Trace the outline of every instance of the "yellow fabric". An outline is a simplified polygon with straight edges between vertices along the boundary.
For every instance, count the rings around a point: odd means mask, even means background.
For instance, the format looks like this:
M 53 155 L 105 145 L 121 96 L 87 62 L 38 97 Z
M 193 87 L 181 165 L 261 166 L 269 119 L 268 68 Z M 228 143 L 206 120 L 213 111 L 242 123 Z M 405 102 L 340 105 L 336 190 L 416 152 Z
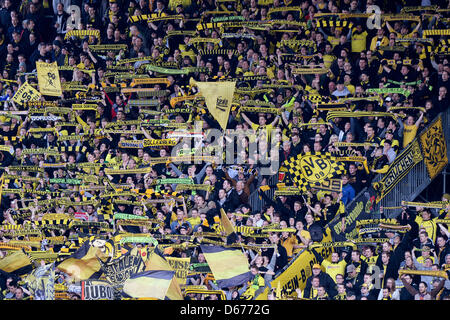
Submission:
M 153 252 L 152 252 L 145 263 L 145 267 L 144 271 L 157 270 L 173 271 L 173 269 L 167 261 L 157 254 Z
M 370 48 L 371 51 L 375 51 L 377 50 L 377 46 L 378 38 L 377 36 L 374 36 L 371 41 Z M 386 46 L 389 44 L 389 39 L 385 36 L 380 40 L 379 47 Z M 382 55 L 383 51 L 382 50 L 378 50 Z
M 430 258 L 431 259 L 433 264 L 435 263 L 435 260 L 433 256 L 430 256 L 426 258 L 422 256 L 419 256 L 417 259 L 418 262 L 422 264 L 424 264 L 426 259 Z
M 228 279 L 240 275 L 249 271 L 249 266 L 248 261 L 245 255 L 239 250 L 224 250 L 219 252 L 213 253 L 204 253 L 205 257 L 216 280 Z
M 36 66 L 37 75 L 39 88 L 40 93 L 44 95 L 54 96 L 58 96 L 58 97 L 62 95 L 61 80 L 60 82 L 58 67 L 56 62 L 48 63 L 37 61 Z
M 220 209 L 221 215 L 221 224 L 223 227 L 226 233 L 226 235 L 228 235 L 234 232 L 235 232 L 234 228 L 231 222 L 228 217 L 223 208 Z
M 340 42 L 338 37 L 330 36 L 328 36 L 327 41 L 331 44 L 333 48 L 337 45 L 340 43 L 338 42 Z
M 267 124 L 264 126 L 262 126 L 258 124 L 253 123 L 251 126 L 252 129 L 256 132 L 256 136 L 259 136 L 262 130 L 266 130 L 266 139 L 269 143 L 270 139 L 270 135 L 273 129 L 273 126 L 269 124 Z M 255 135 L 251 135 L 250 138 L 250 142 L 254 142 L 255 138 L 256 139 Z
M 58 266 L 58 268 L 72 277 L 77 281 L 82 280 L 87 280 L 93 274 L 101 269 L 101 265 L 97 258 L 97 257 L 103 257 L 104 255 L 100 248 L 91 246 L 88 251 L 84 257 L 80 259 L 72 258 L 65 260 Z
M 324 67 L 329 69 L 332 64 L 335 59 L 336 61 L 336 57 L 333 55 L 324 54 L 322 58 L 323 58 L 324 63 Z
M 325 272 L 335 281 L 336 281 L 336 275 L 339 274 L 344 275 L 345 273 L 345 268 L 347 264 L 344 259 L 336 263 L 334 263 L 328 260 L 324 259 L 321 265 L 325 268 Z
M 200 224 L 201 222 L 201 218 L 199 217 L 193 218 L 195 217 L 191 217 L 186 220 L 192 227 L 194 227 Z
M 414 221 L 419 225 L 419 229 L 425 229 L 425 230 L 428 234 L 428 236 L 433 242 L 434 243 L 436 239 L 436 236 L 437 228 L 435 220 L 436 218 L 424 221 L 422 217 L 419 214 Z
M 415 124 L 413 125 L 404 125 L 403 134 L 403 148 L 405 148 L 409 143 L 413 141 L 416 135 L 418 129 L 416 125 Z
M 353 33 L 351 39 L 351 46 L 352 52 L 360 52 L 366 50 L 366 40 L 368 35 L 367 31 L 365 31 L 360 34 Z
M 15 271 L 30 264 L 31 264 L 30 260 L 26 254 L 25 254 L 21 251 L 17 251 L 13 253 L 0 260 L 0 269 L 6 272 L 10 273 Z
M 162 300 L 165 298 L 168 289 L 172 280 L 161 279 L 149 277 L 138 277 L 140 278 L 126 280 L 123 287 L 123 291 L 130 296 L 136 298 L 154 298 Z
M 375 265 L 378 258 L 378 256 L 376 256 L 366 257 L 362 255 L 361 258 L 361 260 L 365 261 L 368 265 L 368 272 L 372 272 L 372 269 L 374 265 Z
M 197 82 L 191 78 L 191 86 L 195 85 L 199 88 L 200 93 L 205 99 L 206 105 L 208 109 L 211 114 L 218 122 L 223 129 L 226 129 L 234 93 L 236 82 L 226 81 L 228 82 Z
M 286 249 L 288 257 L 292 257 L 293 255 L 294 245 L 296 245 L 298 244 L 297 237 L 296 239 L 295 235 L 291 235 L 286 239 L 281 241 L 281 245 Z

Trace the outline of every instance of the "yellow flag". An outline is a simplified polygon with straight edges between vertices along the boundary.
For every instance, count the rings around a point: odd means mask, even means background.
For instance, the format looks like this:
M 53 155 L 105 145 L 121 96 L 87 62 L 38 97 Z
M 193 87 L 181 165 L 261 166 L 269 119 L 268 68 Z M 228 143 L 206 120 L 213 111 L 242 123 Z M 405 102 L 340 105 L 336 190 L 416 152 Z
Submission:
M 70 276 L 76 281 L 84 280 L 88 280 L 93 274 L 101 270 L 101 265 L 99 259 L 106 260 L 107 258 L 106 254 L 102 252 L 101 248 L 92 246 L 87 240 L 74 254 L 60 263 L 57 268 Z
M 0 260 L 0 269 L 6 272 L 11 273 L 22 268 L 31 264 L 31 262 L 29 258 L 23 251 L 19 250 L 18 250 L 8 255 L 7 256 Z
M 39 87 L 39 91 L 44 95 L 53 96 L 61 96 L 62 92 L 58 68 L 56 62 L 50 63 L 40 62 L 36 62 L 36 67 Z
M 162 270 L 169 271 L 173 271 L 173 270 L 168 261 L 166 260 L 158 254 L 153 251 L 153 252 L 150 253 L 148 258 L 145 262 L 145 267 L 144 271 Z
M 221 216 L 220 220 L 223 227 L 227 236 L 232 233 L 235 232 L 234 228 L 231 222 L 228 217 L 223 208 L 220 209 L 221 215 Z
M 181 288 L 175 277 L 173 277 L 169 286 L 166 292 L 166 297 L 171 300 L 184 300 L 183 294 L 182 293 Z
M 145 271 L 140 273 L 132 274 L 125 282 L 123 288 L 123 292 L 129 296 L 134 298 L 149 299 L 154 299 L 165 300 L 165 298 L 172 300 L 183 300 L 183 296 L 180 287 L 176 281 L 174 275 L 174 271 L 158 270 L 153 270 L 151 271 Z
M 205 98 L 206 105 L 208 109 L 211 114 L 218 122 L 223 129 L 226 129 L 236 84 L 236 82 L 227 81 L 225 82 L 198 82 L 190 78 L 190 86 L 197 86 L 199 90 L 201 96 Z
M 20 105 L 24 105 L 24 102 L 33 101 L 38 101 L 41 96 L 40 92 L 38 91 L 34 88 L 26 81 L 20 87 L 13 97 L 12 100 L 16 103 Z
M 235 286 L 239 286 L 250 280 L 252 277 L 248 260 L 244 253 L 240 249 L 226 248 L 220 246 L 200 245 L 201 249 L 219 287 L 223 288 Z

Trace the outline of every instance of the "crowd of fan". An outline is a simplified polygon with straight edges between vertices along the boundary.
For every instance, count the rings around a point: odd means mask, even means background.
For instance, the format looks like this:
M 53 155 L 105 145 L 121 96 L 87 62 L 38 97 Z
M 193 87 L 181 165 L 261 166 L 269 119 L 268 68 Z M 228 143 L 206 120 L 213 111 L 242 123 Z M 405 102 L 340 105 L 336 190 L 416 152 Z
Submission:
M 353 18 L 353 27 L 315 27 L 317 13 L 364 13 L 368 5 L 378 5 L 386 13 L 396 14 L 406 5 L 437 5 L 446 10 L 448 1 L 419 1 L 333 0 L 291 1 L 288 6 L 299 6 L 302 10 L 274 12 L 270 18 L 306 22 L 309 26 L 274 25 L 269 29 L 242 27 L 235 32 L 250 36 L 235 38 L 221 38 L 220 28 L 198 31 L 197 35 L 183 34 L 167 38 L 169 32 L 195 30 L 198 23 L 210 22 L 215 16 L 206 12 L 226 9 L 248 21 L 266 21 L 269 9 L 288 5 L 277 0 L 262 5 L 257 0 L 220 2 L 206 0 L 178 2 L 134 0 L 26 1 L 3 0 L 0 12 L 0 93 L 4 111 L 21 111 L 25 108 L 11 99 L 23 82 L 36 83 L 36 61 L 57 62 L 58 66 L 71 66 L 59 72 L 61 81 L 90 85 L 98 91 L 97 110 L 81 111 L 67 115 L 67 121 L 78 125 L 64 127 L 53 121 L 31 121 L 27 115 L 16 116 L 0 115 L 1 133 L 5 144 L 13 147 L 14 153 L 2 152 L 2 172 L 17 175 L 17 179 L 8 181 L 4 188 L 58 192 L 68 189 L 74 191 L 74 201 L 99 197 L 100 191 L 77 192 L 74 185 L 48 182 L 54 178 L 75 178 L 79 173 L 94 175 L 115 185 L 129 185 L 133 189 L 150 189 L 159 178 L 192 178 L 196 184 L 212 184 L 212 191 L 184 191 L 182 205 L 162 204 L 152 207 L 114 204 L 114 212 L 148 216 L 164 222 L 157 234 L 190 234 L 212 230 L 220 221 L 220 208 L 224 209 L 235 226 L 261 227 L 277 223 L 283 228 L 296 228 L 296 233 L 275 232 L 261 242 L 277 244 L 276 249 L 246 250 L 254 279 L 243 288 L 230 288 L 226 298 L 255 297 L 302 249 L 311 250 L 318 258 L 304 290 L 297 289 L 297 296 L 310 299 L 339 299 L 420 300 L 449 297 L 450 281 L 429 276 L 398 275 L 399 269 L 444 270 L 450 266 L 450 253 L 446 226 L 433 223 L 433 217 L 448 218 L 449 205 L 438 213 L 422 208 L 404 210 L 397 220 L 412 227 L 407 234 L 386 234 L 391 240 L 383 245 L 332 253 L 331 260 L 325 260 L 309 246 L 311 242 L 310 227 L 318 223 L 324 227 L 336 216 L 345 216 L 345 207 L 378 174 L 385 173 L 398 154 L 415 138 L 418 132 L 449 106 L 449 67 L 447 55 L 429 53 L 420 38 L 425 29 L 447 29 L 446 14 L 420 15 L 420 21 L 383 22 L 380 29 L 368 29 L 365 18 Z M 104 170 L 106 165 L 116 169 L 147 168 L 152 158 L 174 155 L 173 147 L 132 149 L 119 148 L 120 140 L 163 139 L 172 129 L 147 126 L 143 133 L 103 134 L 112 122 L 133 120 L 164 119 L 191 126 L 197 121 L 203 121 L 204 138 L 195 147 L 208 147 L 208 130 L 221 128 L 214 118 L 195 103 L 179 102 L 175 107 L 189 107 L 189 113 L 172 113 L 169 99 L 197 92 L 188 84 L 191 77 L 198 81 L 215 81 L 228 78 L 238 78 L 237 88 L 263 88 L 263 83 L 280 85 L 269 91 L 240 94 L 237 101 L 257 100 L 271 102 L 282 114 L 239 112 L 239 106 L 231 111 L 227 128 L 237 130 L 244 152 L 234 156 L 235 163 L 156 164 L 148 174 L 107 175 Z M 354 155 L 366 157 L 370 173 L 365 172 L 361 163 L 347 163 L 342 192 L 322 193 L 313 190 L 302 196 L 281 196 L 273 200 L 259 189 L 271 179 L 257 155 L 249 152 L 251 143 L 260 143 L 275 130 L 279 136 L 276 152 L 280 162 L 306 152 L 335 152 L 335 141 L 377 144 L 347 148 Z M 120 59 L 147 58 L 130 64 L 130 71 L 140 75 L 146 64 L 176 63 L 178 67 L 206 67 L 208 71 L 166 76 L 170 84 L 153 87 L 170 91 L 167 96 L 158 97 L 157 116 L 127 103 L 140 98 L 136 92 L 128 94 L 105 90 L 114 85 L 114 77 L 107 74 L 114 71 Z M 399 118 L 382 117 L 340 118 L 325 122 L 326 112 L 316 112 L 313 97 L 321 96 L 324 102 L 349 97 L 367 97 L 366 89 L 387 87 L 390 82 L 410 92 L 407 96 L 395 93 L 382 95 L 382 103 L 372 100 L 359 100 L 347 106 L 354 111 L 388 111 L 389 107 L 403 106 Z M 103 221 L 96 206 L 30 206 L 32 217 L 20 218 L 20 212 L 30 203 L 26 195 L 10 194 L 1 196 L 2 224 L 22 224 L 29 220 L 40 220 L 45 213 L 67 213 L 88 221 Z M 4 299 L 21 299 L 29 295 L 16 276 L 2 273 L 2 285 Z M 20 165 L 41 166 L 54 163 L 76 164 L 66 168 L 46 168 L 44 173 L 12 171 L 7 167 Z M 21 155 L 28 148 L 46 148 L 51 147 L 80 147 L 73 152 L 63 152 L 58 156 L 39 154 Z M 184 19 L 130 22 L 129 16 L 152 14 L 182 15 Z M 101 53 L 92 51 L 89 46 L 95 44 L 126 44 L 128 49 Z M 64 36 L 72 28 L 83 30 L 100 30 L 100 40 L 92 36 L 82 38 Z M 192 257 L 197 263 L 206 261 L 197 248 L 190 250 L 175 249 L 170 255 Z M 321 74 L 295 74 L 293 65 L 329 68 L 329 72 Z M 81 99 L 75 91 L 65 91 L 58 99 L 63 107 Z M 280 40 L 310 40 L 314 45 L 297 47 L 277 46 Z M 250 201 L 253 192 L 259 192 L 264 204 L 262 211 L 253 211 Z M 381 269 L 382 288 L 375 288 L 372 274 L 375 265 Z M 74 230 L 47 230 L 48 236 L 74 236 Z M 87 139 L 58 141 L 58 135 L 84 135 Z M 220 39 L 220 43 L 189 42 L 196 37 Z M 379 50 L 383 47 L 399 45 L 398 39 L 412 39 L 400 42 L 404 49 L 397 51 Z M 205 276 L 188 277 L 188 284 L 205 284 Z M 56 132 L 28 133 L 29 128 L 57 128 Z M 120 226 L 120 231 L 143 233 L 142 228 Z M 104 164 L 93 169 L 76 165 L 85 162 Z M 161 185 L 161 191 L 174 192 L 177 185 Z M 267 76 L 256 80 L 238 81 L 240 77 Z M 253 240 L 239 235 L 237 242 L 248 243 Z M 30 181 L 19 176 L 38 176 L 40 181 Z M 58 252 L 58 246 L 45 245 L 43 249 Z M 268 299 L 274 299 L 277 290 L 273 287 Z M 215 54 L 214 49 L 235 49 Z M 137 130 L 142 128 L 132 125 L 123 129 Z M 79 17 L 71 5 L 78 5 Z M 306 123 L 318 123 L 314 126 L 300 126 Z M 288 29 L 296 32 L 273 32 Z M 295 57 L 294 63 L 285 57 Z M 143 71 L 153 77 L 156 73 Z M 121 200 L 135 200 L 131 196 Z

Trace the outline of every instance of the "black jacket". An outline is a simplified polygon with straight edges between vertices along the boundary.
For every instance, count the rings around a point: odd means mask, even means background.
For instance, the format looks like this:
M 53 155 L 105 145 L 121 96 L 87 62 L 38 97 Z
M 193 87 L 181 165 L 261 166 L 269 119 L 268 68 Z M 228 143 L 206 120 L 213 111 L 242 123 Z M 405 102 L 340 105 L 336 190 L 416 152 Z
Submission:
M 321 271 L 318 276 L 319 278 L 320 285 L 324 287 L 328 295 L 332 298 L 337 294 L 337 292 L 335 286 L 336 285 L 330 275 Z M 304 296 L 306 298 L 310 298 L 312 286 L 311 281 L 312 283 L 313 276 L 311 276 L 307 279 L 303 297 Z
M 293 212 L 287 207 L 277 198 L 277 200 L 275 201 L 271 199 L 262 191 L 258 189 L 259 194 L 262 198 L 264 200 L 265 204 L 271 205 L 274 207 L 275 211 L 281 214 L 281 219 L 283 219 L 287 220 L 291 216 Z
M 227 199 L 226 203 L 228 203 L 227 206 L 228 207 L 233 211 L 239 206 L 240 206 L 241 203 L 239 195 L 235 189 L 234 188 L 230 190 L 232 191 L 227 192 Z
M 400 300 L 414 300 L 414 296 L 412 295 L 411 294 L 404 286 L 402 289 L 401 287 L 400 294 Z

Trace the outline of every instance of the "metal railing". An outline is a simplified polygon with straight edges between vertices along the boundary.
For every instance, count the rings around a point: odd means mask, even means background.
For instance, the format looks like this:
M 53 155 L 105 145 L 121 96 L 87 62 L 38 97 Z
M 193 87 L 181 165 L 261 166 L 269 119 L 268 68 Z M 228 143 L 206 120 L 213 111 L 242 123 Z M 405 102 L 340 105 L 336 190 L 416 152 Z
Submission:
M 450 115 L 450 108 L 449 108 L 444 112 L 442 114 L 442 119 L 443 131 L 446 138 L 447 150 L 447 158 L 450 159 Z
M 430 184 L 431 180 L 428 175 L 425 162 L 421 161 L 411 169 L 411 170 L 391 191 L 387 196 L 380 201 L 377 205 L 373 207 L 372 215 L 374 219 L 381 218 L 379 210 L 380 205 L 386 206 L 398 206 L 402 200 L 407 201 L 412 201 Z M 443 129 L 446 140 L 447 148 L 447 158 L 450 159 L 450 108 L 441 114 Z M 259 199 L 258 192 L 257 190 L 251 194 L 249 204 L 261 210 L 263 204 L 263 200 Z M 273 278 L 275 282 L 277 277 L 293 264 L 296 259 L 300 258 L 306 249 L 302 249 L 281 271 L 280 269 Z M 368 192 L 367 187 L 358 193 L 353 200 L 347 204 L 347 208 Z M 393 210 L 388 213 L 388 217 L 394 217 L 398 214 L 400 210 Z M 268 184 L 275 184 L 276 182 L 277 175 L 275 175 L 270 177 Z M 267 193 L 268 196 L 273 198 L 275 188 L 271 188 Z M 373 181 L 373 182 L 381 180 L 384 174 L 378 174 Z M 333 220 L 338 219 L 336 216 Z M 365 197 L 368 198 L 368 193 Z
M 250 194 L 249 199 L 249 204 L 252 208 L 252 212 L 257 212 L 261 211 L 264 205 L 264 200 L 260 199 L 259 197 L 258 190 L 259 192 L 259 187 L 258 187 Z M 277 183 L 278 183 L 278 173 L 276 173 L 268 178 L 267 181 L 267 185 L 273 185 Z M 268 199 L 273 199 L 275 192 L 275 188 L 272 188 L 266 192 L 266 195 L 270 198 Z
M 375 205 L 373 209 L 379 211 L 380 206 L 387 207 L 395 207 L 400 205 L 402 201 L 412 201 L 420 195 L 420 194 L 432 181 L 428 175 L 426 166 L 424 161 L 421 161 L 412 168 L 405 176 L 379 203 Z M 450 159 L 450 130 L 449 126 L 450 122 L 450 108 L 440 114 L 442 120 L 443 132 L 446 140 L 447 150 L 447 158 Z M 395 218 L 401 211 L 401 209 L 393 209 L 385 212 L 385 215 L 389 218 Z M 377 182 L 381 180 L 384 174 L 378 174 L 373 180 L 372 182 Z M 418 133 L 416 139 L 418 139 L 420 133 Z

